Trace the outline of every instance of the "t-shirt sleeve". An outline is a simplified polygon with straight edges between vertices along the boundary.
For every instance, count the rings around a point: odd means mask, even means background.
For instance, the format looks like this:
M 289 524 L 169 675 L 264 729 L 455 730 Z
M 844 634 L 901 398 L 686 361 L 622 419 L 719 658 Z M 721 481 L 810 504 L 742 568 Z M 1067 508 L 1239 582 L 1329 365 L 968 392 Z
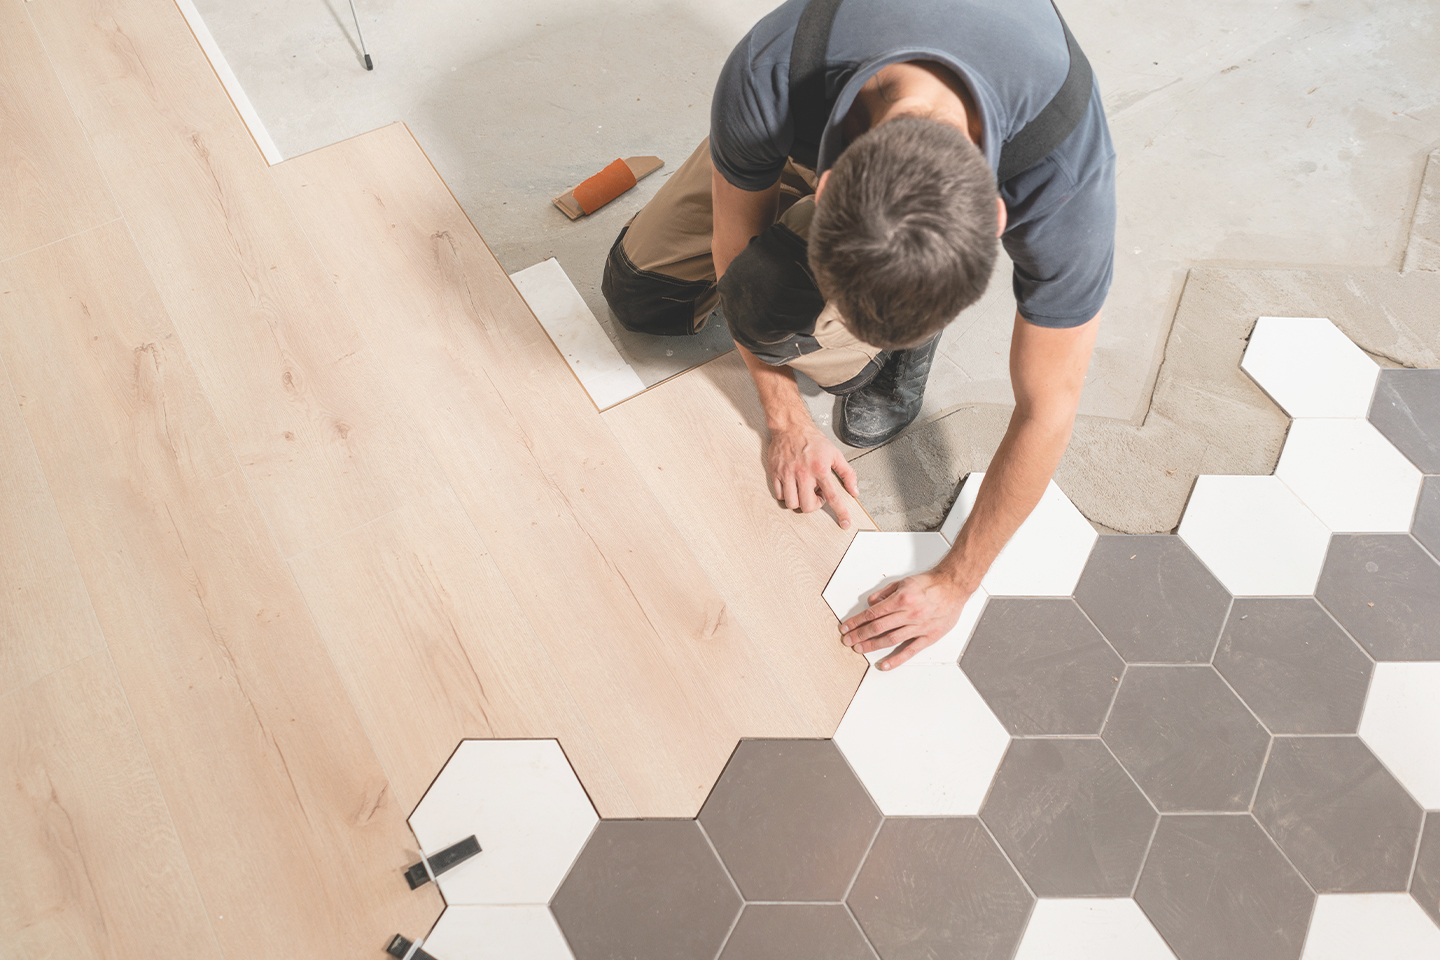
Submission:
M 767 50 L 755 51 L 753 30 L 734 49 L 722 69 L 712 101 L 710 147 L 713 164 L 729 183 L 744 190 L 757 191 L 770 187 L 778 180 L 785 165 L 793 138 L 793 129 L 788 114 L 788 61 L 776 63 Z
M 1013 284 L 1019 315 L 1038 326 L 1062 328 L 1081 325 L 1101 311 L 1112 280 L 1116 218 L 1114 154 L 1108 153 L 1075 177 L 1061 158 L 1051 157 L 1003 185 L 1002 195 L 1011 221 L 1002 239 L 1007 253 L 1014 263 Z

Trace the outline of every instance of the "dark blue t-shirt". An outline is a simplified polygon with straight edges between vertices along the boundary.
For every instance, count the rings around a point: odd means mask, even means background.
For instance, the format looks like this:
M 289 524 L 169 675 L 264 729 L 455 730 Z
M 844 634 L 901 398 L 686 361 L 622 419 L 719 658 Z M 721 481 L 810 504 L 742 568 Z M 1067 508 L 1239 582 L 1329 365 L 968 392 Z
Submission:
M 836 15 L 827 53 L 826 96 L 835 101 L 821 141 L 817 173 L 828 169 L 843 148 L 841 125 L 862 85 L 884 66 L 901 61 L 928 60 L 946 65 L 967 85 L 977 106 L 983 131 L 979 146 L 993 170 L 999 167 L 1000 148 L 1047 105 L 1068 75 L 1069 55 L 1060 22 L 1049 0 L 844 0 Z M 1039 326 L 1070 327 L 1089 321 L 1102 307 L 1112 276 L 1115 220 L 1114 154 L 1097 85 L 1087 112 L 1071 135 L 1044 160 L 999 186 L 1009 218 L 1002 242 L 1015 265 L 1013 285 L 1021 316 Z M 735 48 L 723 68 L 712 103 L 710 152 L 716 168 L 734 186 L 753 191 L 767 188 L 777 180 L 794 142 L 788 77 L 794 32 L 806 0 L 789 0 L 758 23 Z

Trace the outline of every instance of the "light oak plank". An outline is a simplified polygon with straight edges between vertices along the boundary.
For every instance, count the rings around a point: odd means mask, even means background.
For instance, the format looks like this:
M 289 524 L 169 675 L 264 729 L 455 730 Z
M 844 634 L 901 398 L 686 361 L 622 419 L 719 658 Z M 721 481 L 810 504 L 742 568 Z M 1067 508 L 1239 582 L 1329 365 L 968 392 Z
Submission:
M 398 805 L 304 607 L 303 599 L 250 496 L 243 476 L 123 224 L 103 227 L 0 264 L 0 350 L 133 712 L 222 947 L 228 956 L 269 956 L 282 944 L 289 955 L 321 958 L 366 955 L 396 929 L 422 929 L 440 908 L 433 891 L 409 892 L 399 877 L 413 843 Z
M 636 808 L 501 574 L 454 495 L 448 492 L 409 506 L 291 560 L 305 598 L 403 809 L 412 811 L 459 742 L 466 738 L 557 738 L 603 817 L 636 817 Z
M 103 651 L 65 667 L 25 689 L 0 699 L 0 773 L 7 788 L 0 791 L 0 957 L 96 960 L 137 957 L 171 957 L 192 960 L 220 960 L 220 950 L 112 664 Z
M 0 261 L 121 216 L 62 88 L 20 1 L 6 0 L 0 4 Z
M 438 473 L 363 338 L 359 335 L 267 173 L 268 168 L 173 2 L 167 0 L 49 0 L 29 8 L 166 305 L 285 556 L 291 556 L 438 489 Z
M 606 411 L 603 417 L 685 539 L 747 633 L 761 648 L 763 659 L 826 738 L 835 731 L 867 667 L 865 659 L 840 643 L 837 620 L 821 595 L 857 531 L 876 529 L 862 508 L 846 494 L 853 530 L 842 531 L 828 510 L 806 515 L 786 511 L 767 491 L 764 415 L 750 377 L 738 355 L 730 352 Z
M 0 368 L 0 696 L 78 660 L 103 647 L 104 640 L 77 565 L 9 383 Z
M 763 661 L 512 285 L 403 125 L 396 124 L 271 168 L 362 327 L 386 364 L 448 479 L 620 775 L 641 816 L 694 816 L 739 737 L 816 735 Z

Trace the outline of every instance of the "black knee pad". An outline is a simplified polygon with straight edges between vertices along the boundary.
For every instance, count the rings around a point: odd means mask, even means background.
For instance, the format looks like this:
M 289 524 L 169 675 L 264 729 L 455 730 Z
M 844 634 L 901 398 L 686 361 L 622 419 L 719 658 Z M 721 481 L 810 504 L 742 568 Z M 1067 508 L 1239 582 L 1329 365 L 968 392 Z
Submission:
M 697 334 L 704 325 L 704 317 L 697 318 L 697 305 L 714 296 L 715 284 L 710 281 L 685 281 L 637 268 L 623 249 L 623 240 L 628 228 L 628 224 L 614 242 L 605 265 L 602 281 L 602 293 L 620 323 L 631 332 L 668 336 L 687 336 Z

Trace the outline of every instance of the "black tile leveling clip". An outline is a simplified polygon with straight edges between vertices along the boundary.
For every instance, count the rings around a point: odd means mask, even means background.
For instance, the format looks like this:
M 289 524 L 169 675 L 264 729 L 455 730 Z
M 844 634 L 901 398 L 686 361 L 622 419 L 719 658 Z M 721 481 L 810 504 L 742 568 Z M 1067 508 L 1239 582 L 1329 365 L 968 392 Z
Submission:
M 471 836 L 441 851 L 432 857 L 425 857 L 422 853 L 422 859 L 408 868 L 404 873 L 411 890 L 416 889 L 443 873 L 481 852 L 481 848 L 475 835 Z

